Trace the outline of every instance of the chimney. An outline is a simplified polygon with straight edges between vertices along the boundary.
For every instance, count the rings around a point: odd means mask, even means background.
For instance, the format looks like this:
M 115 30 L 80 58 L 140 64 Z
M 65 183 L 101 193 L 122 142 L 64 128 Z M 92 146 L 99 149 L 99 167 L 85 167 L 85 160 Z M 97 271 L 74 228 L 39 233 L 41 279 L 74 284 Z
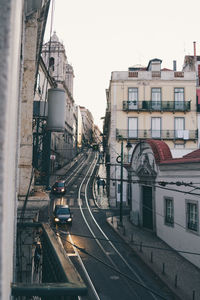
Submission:
M 176 71 L 177 66 L 176 65 L 176 60 L 174 60 L 173 63 L 173 71 Z
M 196 60 L 196 42 L 195 41 L 193 42 L 194 48 L 194 57 Z

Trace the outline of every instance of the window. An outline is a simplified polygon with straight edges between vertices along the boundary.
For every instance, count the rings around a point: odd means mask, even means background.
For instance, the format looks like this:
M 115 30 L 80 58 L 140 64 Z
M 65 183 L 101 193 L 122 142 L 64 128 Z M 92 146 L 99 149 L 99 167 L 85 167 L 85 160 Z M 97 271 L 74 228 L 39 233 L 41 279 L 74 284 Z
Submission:
M 37 74 L 36 87 L 36 92 L 37 90 L 39 94 L 41 94 L 40 85 L 40 73 Z
M 152 88 L 151 93 L 152 91 L 151 95 L 152 103 L 152 109 L 156 109 L 160 110 L 161 108 L 161 88 Z
M 128 161 L 130 164 L 131 160 L 132 154 L 135 147 L 135 144 L 131 144 L 132 148 L 131 146 L 131 149 L 127 149 L 128 157 Z
M 192 202 L 188 202 L 187 205 L 187 217 L 186 215 L 187 223 L 187 229 L 198 232 L 198 210 L 197 203 Z
M 184 134 L 185 120 L 183 117 L 176 117 L 175 120 L 175 138 L 180 139 L 180 138 L 182 139 L 184 138 Z
M 138 118 L 136 117 L 130 117 L 132 118 L 128 118 L 128 137 L 131 138 L 137 138 L 138 136 Z
M 49 62 L 49 68 L 53 70 L 54 72 L 54 58 L 52 57 L 50 57 Z
M 128 108 L 131 109 L 137 109 L 138 105 L 138 88 L 128 88 Z
M 157 117 L 153 117 L 151 120 L 151 132 L 152 138 L 161 138 L 161 118 Z
M 174 208 L 173 199 L 171 198 L 166 198 L 164 199 L 165 203 L 165 224 L 168 225 L 172 226 L 174 223 Z
M 178 110 L 183 110 L 184 108 L 184 88 L 175 88 L 174 93 L 175 109 Z

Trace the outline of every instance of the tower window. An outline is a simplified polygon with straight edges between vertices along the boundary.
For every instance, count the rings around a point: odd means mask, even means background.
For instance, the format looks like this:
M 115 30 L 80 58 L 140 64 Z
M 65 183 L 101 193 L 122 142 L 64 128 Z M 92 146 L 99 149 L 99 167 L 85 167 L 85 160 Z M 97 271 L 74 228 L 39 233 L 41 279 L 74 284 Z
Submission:
M 54 72 L 54 59 L 52 56 L 49 60 L 49 68 L 51 68 Z

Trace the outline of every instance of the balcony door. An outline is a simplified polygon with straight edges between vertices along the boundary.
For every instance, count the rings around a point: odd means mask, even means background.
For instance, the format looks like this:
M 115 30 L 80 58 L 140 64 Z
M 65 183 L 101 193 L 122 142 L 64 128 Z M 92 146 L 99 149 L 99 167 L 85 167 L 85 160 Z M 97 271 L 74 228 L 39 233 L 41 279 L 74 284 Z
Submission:
M 176 117 L 175 120 L 175 138 L 181 138 L 181 140 L 184 136 L 184 133 L 185 121 L 183 117 Z
M 155 110 L 160 110 L 161 108 L 161 89 L 159 88 L 152 88 L 152 109 Z
M 153 117 L 151 120 L 151 128 L 152 138 L 161 138 L 161 118 L 157 117 Z
M 137 138 L 138 136 L 138 118 L 134 117 L 130 117 L 129 119 L 128 117 L 128 137 L 131 138 Z
M 138 107 L 138 88 L 128 88 L 128 109 L 131 110 L 136 110 Z
M 176 110 L 182 110 L 180 111 L 184 110 L 184 88 L 175 88 L 174 93 L 175 109 Z

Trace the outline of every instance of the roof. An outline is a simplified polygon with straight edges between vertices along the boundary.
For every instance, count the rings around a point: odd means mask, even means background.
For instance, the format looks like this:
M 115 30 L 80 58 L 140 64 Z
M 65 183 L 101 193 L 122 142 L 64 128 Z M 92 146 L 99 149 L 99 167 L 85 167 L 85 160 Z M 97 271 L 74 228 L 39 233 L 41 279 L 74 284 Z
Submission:
M 162 61 L 163 60 L 156 58 L 152 59 L 151 59 L 148 64 L 147 69 L 148 70 L 152 62 L 159 62 L 161 65 Z
M 195 163 L 200 162 L 200 149 L 198 149 L 180 158 L 175 158 L 170 160 L 166 160 L 160 163 L 165 164 L 178 164 L 191 163 Z
M 160 70 L 162 71 L 174 71 L 172 69 L 164 68 L 162 69 Z
M 172 159 L 172 155 L 169 147 L 165 142 L 158 140 L 153 140 L 149 139 L 151 140 L 147 140 L 147 142 L 151 147 L 154 154 L 155 159 L 156 163 L 161 163 L 163 161 Z
M 139 64 L 132 66 L 128 68 L 129 73 L 131 71 L 142 71 L 146 70 L 146 67 Z
M 54 31 L 52 37 L 51 38 L 51 42 L 59 42 L 59 39 L 56 33 L 56 31 Z

